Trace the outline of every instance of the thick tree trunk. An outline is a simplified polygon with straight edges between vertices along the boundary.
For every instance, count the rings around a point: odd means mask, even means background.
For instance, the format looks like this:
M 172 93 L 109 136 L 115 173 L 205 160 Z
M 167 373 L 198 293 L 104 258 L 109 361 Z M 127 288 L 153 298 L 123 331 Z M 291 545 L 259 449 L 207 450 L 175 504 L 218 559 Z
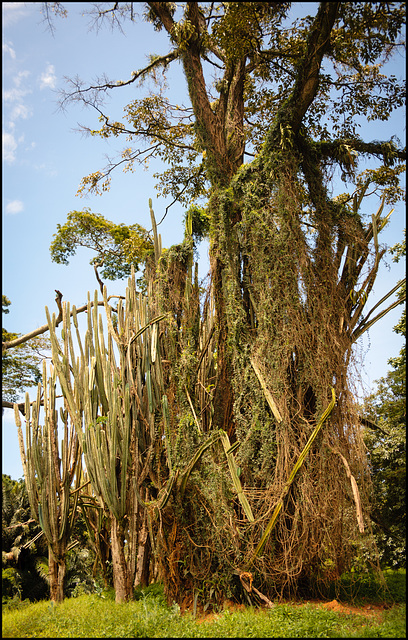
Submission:
M 56 603 L 62 602 L 64 598 L 64 579 L 66 570 L 65 557 L 58 562 L 55 559 L 54 555 L 50 546 L 49 547 L 49 558 L 48 562 L 49 568 L 50 600 Z

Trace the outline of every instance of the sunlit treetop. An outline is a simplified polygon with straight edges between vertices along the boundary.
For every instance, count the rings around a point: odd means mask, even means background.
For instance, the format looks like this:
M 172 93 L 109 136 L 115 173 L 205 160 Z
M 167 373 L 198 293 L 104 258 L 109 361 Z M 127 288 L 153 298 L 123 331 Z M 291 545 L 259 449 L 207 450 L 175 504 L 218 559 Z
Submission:
M 95 252 L 96 256 L 89 261 L 96 267 L 100 267 L 102 276 L 108 279 L 124 278 L 130 275 L 132 265 L 137 272 L 149 253 L 153 250 L 153 243 L 147 231 L 137 223 L 131 225 L 117 224 L 109 221 L 100 214 L 93 213 L 87 208 L 81 211 L 72 211 L 68 213 L 66 224 L 57 224 L 57 230 L 50 248 L 52 260 L 59 264 L 68 264 L 69 258 L 76 254 L 77 247 L 84 247 Z
M 299 13 L 299 3 L 275 2 L 181 3 L 149 2 L 142 3 L 90 3 L 89 14 L 96 25 L 106 20 L 119 27 L 127 21 L 145 20 L 169 36 L 169 49 L 166 55 L 150 55 L 148 64 L 122 80 L 100 79 L 88 84 L 78 79 L 72 80 L 62 94 L 62 106 L 76 99 L 96 109 L 99 115 L 100 128 L 83 127 L 92 136 L 127 138 L 121 158 L 113 160 L 103 169 L 92 173 L 83 179 L 78 193 L 100 193 L 109 188 L 112 170 L 118 166 L 130 171 L 153 158 L 161 159 L 167 168 L 156 175 L 158 192 L 188 204 L 200 197 L 208 198 L 208 189 L 224 172 L 223 181 L 228 181 L 241 165 L 255 156 L 261 148 L 270 125 L 278 118 L 297 135 L 300 131 L 309 141 L 320 144 L 322 168 L 341 166 L 344 180 L 358 181 L 360 157 L 374 159 L 370 176 L 373 183 L 391 189 L 389 200 L 401 197 L 399 185 L 400 162 L 406 157 L 399 140 L 363 140 L 358 133 L 363 122 L 384 122 L 405 103 L 405 80 L 390 73 L 388 62 L 401 56 L 404 48 L 405 3 L 367 2 L 309 3 L 303 5 L 306 15 L 293 19 L 293 12 Z M 108 92 L 135 83 L 141 95 L 125 106 L 123 121 L 112 121 L 102 102 Z M 186 78 L 190 104 L 173 104 L 166 96 L 166 74 L 173 62 L 180 61 Z M 65 9 L 59 2 L 45 5 L 60 14 Z M 153 81 L 153 90 L 146 87 L 147 80 Z

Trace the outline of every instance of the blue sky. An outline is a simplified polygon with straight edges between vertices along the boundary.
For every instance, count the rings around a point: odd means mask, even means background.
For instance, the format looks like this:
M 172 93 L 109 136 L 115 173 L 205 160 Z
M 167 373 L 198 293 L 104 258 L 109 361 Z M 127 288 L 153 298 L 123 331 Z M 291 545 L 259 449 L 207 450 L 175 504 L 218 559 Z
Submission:
M 3 2 L 3 200 L 2 291 L 11 301 L 10 313 L 3 318 L 7 330 L 24 334 L 46 323 L 44 307 L 55 310 L 55 289 L 61 290 L 65 299 L 78 306 L 86 302 L 88 290 L 92 296 L 97 284 L 89 262 L 91 255 L 85 250 L 80 250 L 67 267 L 51 262 L 49 247 L 58 223 L 64 223 L 68 212 L 87 207 L 111 220 L 128 224 L 136 222 L 150 229 L 148 198 L 152 198 L 157 220 L 161 218 L 171 199 L 156 198 L 153 173 L 161 167 L 152 163 L 147 172 L 139 167 L 135 173 L 124 173 L 119 169 L 114 173 L 110 191 L 101 196 L 82 198 L 75 195 L 82 177 L 103 167 L 106 155 L 117 156 L 125 142 L 120 140 L 107 141 L 86 137 L 75 131 L 79 123 L 98 128 L 96 113 L 73 105 L 63 112 L 58 109 L 58 89 L 64 88 L 64 78 L 78 76 L 89 82 L 104 73 L 115 81 L 130 79 L 131 72 L 144 67 L 149 53 L 162 54 L 169 50 L 167 36 L 140 19 L 135 24 L 125 23 L 123 32 L 105 27 L 97 31 L 89 28 L 89 18 L 82 15 L 92 3 L 67 3 L 68 19 L 55 19 L 55 35 L 50 34 L 40 12 L 41 3 Z M 356 349 L 363 360 L 363 384 L 368 391 L 375 380 L 387 373 L 387 359 L 398 354 L 403 340 L 392 330 L 402 314 L 399 306 L 360 339 Z M 3 472 L 17 478 L 23 476 L 13 415 L 11 409 L 3 412 Z M 380 271 L 371 299 L 374 304 L 405 274 L 405 264 L 393 264 L 389 255 Z M 394 134 L 405 140 L 405 113 L 399 113 L 389 122 L 362 127 L 361 133 L 366 140 L 387 138 Z M 174 205 L 159 228 L 165 246 L 180 242 L 183 236 L 182 208 Z M 381 235 L 382 242 L 390 246 L 401 240 L 405 221 L 405 206 L 401 203 L 396 206 L 389 225 Z M 122 119 L 123 107 L 131 100 L 144 94 L 132 85 L 112 93 L 108 103 L 110 116 Z M 170 97 L 187 105 L 185 81 L 176 62 L 170 77 Z M 395 62 L 395 76 L 405 76 L 405 58 L 399 57 Z M 123 293 L 126 284 L 107 282 L 108 292 L 114 294 Z M 297 11 L 310 11 L 310 3 L 295 3 Z M 201 274 L 205 274 L 206 260 L 204 256 Z M 136 3 L 140 15 L 144 4 Z

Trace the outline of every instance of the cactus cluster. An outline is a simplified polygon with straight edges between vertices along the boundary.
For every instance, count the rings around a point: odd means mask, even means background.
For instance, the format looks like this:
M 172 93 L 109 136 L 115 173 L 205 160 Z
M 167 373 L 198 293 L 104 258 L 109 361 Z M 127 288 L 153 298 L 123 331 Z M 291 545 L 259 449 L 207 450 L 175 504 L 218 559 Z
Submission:
M 66 302 L 62 305 L 62 323 L 61 338 L 57 333 L 57 318 L 45 308 L 52 348 L 51 378 L 46 379 L 45 364 L 43 383 L 44 427 L 39 427 L 41 385 L 39 385 L 37 403 L 26 400 L 27 424 L 26 439 L 27 461 L 20 423 L 19 432 L 23 461 L 33 512 L 40 521 L 50 546 L 60 558 L 64 557 L 77 503 L 81 508 L 97 552 L 102 520 L 109 526 L 116 599 L 120 601 L 128 599 L 137 578 L 138 562 L 146 546 L 146 533 L 148 529 L 152 551 L 156 548 L 157 521 L 172 495 L 182 500 L 192 473 L 203 455 L 221 442 L 233 487 L 249 522 L 255 519 L 240 482 L 239 473 L 227 433 L 212 426 L 212 390 L 211 377 L 214 373 L 214 317 L 212 305 L 208 302 L 202 315 L 198 307 L 197 271 L 193 274 L 193 250 L 188 241 L 191 234 L 191 220 L 186 223 L 187 248 L 183 259 L 164 260 L 160 240 L 151 208 L 154 237 L 154 251 L 147 280 L 147 297 L 137 291 L 134 270 L 129 279 L 124 300 L 120 297 L 116 309 L 110 305 L 105 286 L 101 304 L 96 290 L 93 298 L 88 294 L 86 332 L 81 334 L 76 307 Z M 187 412 L 196 424 L 196 447 L 188 459 L 183 453 L 181 418 Z M 178 299 L 166 299 L 165 290 L 167 283 L 165 268 L 180 268 L 182 272 Z M 64 407 L 60 412 L 64 430 L 61 459 L 58 450 L 58 431 L 55 390 L 57 379 L 63 393 Z M 182 309 L 183 325 L 177 329 L 177 314 Z M 168 363 L 172 364 L 170 372 L 163 370 Z M 188 362 L 193 365 L 184 367 L 179 362 Z M 103 318 L 99 310 L 102 303 L 104 310 Z M 71 486 L 76 472 L 76 485 Z
M 46 362 L 43 360 L 43 375 L 42 384 L 38 383 L 37 400 L 31 403 L 27 392 L 25 402 L 26 437 L 24 442 L 20 416 L 17 405 L 15 405 L 15 418 L 18 431 L 19 445 L 26 485 L 32 512 L 42 528 L 47 541 L 49 552 L 49 576 L 52 601 L 59 601 L 63 600 L 63 586 L 65 571 L 65 556 L 71 533 L 77 506 L 79 481 L 81 476 L 80 467 L 81 452 L 77 434 L 73 426 L 69 426 L 68 410 L 60 408 L 59 415 L 62 424 L 61 429 L 63 437 L 59 446 L 60 436 L 58 414 L 56 406 L 56 369 L 52 367 L 48 378 Z M 40 412 L 43 405 L 43 425 L 40 425 Z

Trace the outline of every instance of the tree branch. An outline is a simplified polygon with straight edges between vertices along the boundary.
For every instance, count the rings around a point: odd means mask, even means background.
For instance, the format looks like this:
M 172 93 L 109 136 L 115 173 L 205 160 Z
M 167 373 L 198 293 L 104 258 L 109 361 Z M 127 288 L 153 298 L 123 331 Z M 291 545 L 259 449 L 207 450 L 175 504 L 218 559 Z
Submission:
M 377 141 L 365 142 L 357 138 L 351 138 L 349 139 L 317 142 L 316 144 L 318 149 L 322 156 L 330 157 L 336 160 L 339 152 L 345 144 L 353 150 L 363 154 L 370 154 L 381 158 L 391 163 L 394 158 L 402 161 L 406 159 L 406 149 L 398 149 L 391 141 Z
M 15 347 L 26 342 L 31 339 L 48 331 L 49 329 L 48 323 L 37 329 L 10 341 L 6 341 L 2 343 L 2 349 L 3 353 L 8 349 Z M 75 309 L 77 314 L 86 311 L 88 306 L 87 304 Z M 116 295 L 112 295 L 107 298 L 109 302 L 109 299 L 116 298 L 125 299 L 124 296 Z M 56 321 L 56 326 L 58 326 L 62 320 L 61 312 Z M 98 302 L 98 306 L 104 306 L 104 301 Z M 61 303 L 62 293 L 58 292 L 56 292 L 61 295 L 59 299 Z M 73 315 L 73 311 L 70 312 L 70 317 L 74 316 Z M 92 308 L 94 303 L 91 301 L 90 303 Z M 57 301 L 58 294 L 56 299 Z
M 2 408 L 7 408 L 14 409 L 14 405 L 17 404 L 19 412 L 24 416 L 25 416 L 25 402 L 15 403 L 4 400 L 2 400 Z M 44 401 L 43 398 L 40 402 L 40 406 L 44 406 Z M 56 398 L 61 398 L 64 396 L 62 395 L 57 395 Z M 33 403 L 38 401 L 37 400 L 30 402 L 30 405 L 35 404 Z
M 406 294 L 404 293 L 395 301 L 391 304 L 385 309 L 376 315 L 371 321 L 367 322 L 369 317 L 378 306 L 387 299 L 402 285 L 405 279 L 400 282 L 377 303 L 374 306 L 369 312 L 365 318 L 363 318 L 359 324 L 353 332 L 350 337 L 351 343 L 354 343 L 359 337 L 379 320 L 383 317 L 393 309 L 404 302 L 406 298 Z
M 132 77 L 126 81 L 118 81 L 116 82 L 108 81 L 94 85 L 91 85 L 83 89 L 80 85 L 81 80 L 77 79 L 76 81 L 70 80 L 70 83 L 75 86 L 76 84 L 76 89 L 70 93 L 67 91 L 61 91 L 62 99 L 60 103 L 62 109 L 66 103 L 77 100 L 81 100 L 86 104 L 93 104 L 85 99 L 85 94 L 92 92 L 108 91 L 106 90 L 130 85 L 140 78 L 147 74 L 153 69 L 158 66 L 166 66 L 179 56 L 179 51 L 176 49 L 166 54 L 155 58 L 144 68 L 132 73 Z
M 320 67 L 324 56 L 330 45 L 330 36 L 337 14 L 340 2 L 321 2 L 308 39 L 306 52 L 298 70 L 297 77 L 293 91 L 288 103 L 285 106 L 285 112 L 289 105 L 291 122 L 289 123 L 294 131 L 298 131 L 302 120 L 307 110 L 312 103 L 316 95 L 318 89 L 320 72 Z
M 361 424 L 373 430 L 377 430 L 389 437 L 390 435 L 388 432 L 384 431 L 381 427 L 371 420 L 365 417 L 359 416 L 359 421 L 360 419 Z
M 104 284 L 99 275 L 98 268 L 98 267 L 103 266 L 104 262 L 103 258 L 102 257 L 101 261 L 94 263 L 94 269 L 96 278 L 99 284 L 102 295 L 103 295 L 104 285 Z

